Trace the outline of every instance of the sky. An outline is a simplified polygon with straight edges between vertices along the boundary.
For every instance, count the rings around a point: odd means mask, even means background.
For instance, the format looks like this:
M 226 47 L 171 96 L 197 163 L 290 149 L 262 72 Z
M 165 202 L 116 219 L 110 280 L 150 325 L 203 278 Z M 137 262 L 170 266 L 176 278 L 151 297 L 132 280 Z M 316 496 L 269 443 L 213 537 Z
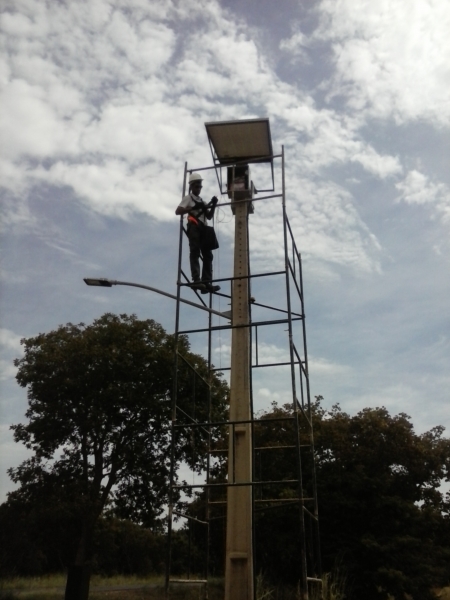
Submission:
M 1 143 L 1 291 L 0 502 L 14 486 L 5 473 L 28 456 L 26 449 L 13 441 L 9 426 L 23 421 L 27 405 L 26 391 L 16 384 L 13 359 L 22 356 L 20 339 L 51 331 L 64 323 L 90 323 L 106 312 L 135 314 L 141 319 L 154 318 L 171 334 L 175 326 L 175 303 L 150 292 L 128 287 L 87 288 L 82 277 L 104 277 L 147 285 L 176 293 L 179 220 L 173 213 L 181 198 L 185 163 L 192 168 L 212 165 L 204 122 L 269 117 L 274 151 L 285 150 L 287 207 L 303 262 L 307 338 L 312 396 L 323 395 L 326 408 L 338 403 L 352 415 L 366 407 L 385 406 L 391 414 L 407 412 L 419 434 L 438 424 L 450 429 L 449 391 L 450 201 L 450 3 L 442 0 L 134 0 L 3 0 L 0 19 Z M 279 201 L 257 203 L 250 219 L 252 273 L 276 268 L 282 255 L 278 232 Z M 233 217 L 228 206 L 218 208 L 215 224 L 220 244 L 214 260 L 216 278 L 232 276 Z M 287 401 L 286 377 L 258 375 L 254 382 L 258 409 L 273 401 Z M 269 334 L 261 340 L 260 356 L 269 361 L 286 354 L 283 334 Z M 255 284 L 256 301 L 279 305 L 281 284 Z M 224 332 L 214 340 L 213 362 L 224 367 L 229 355 L 229 339 Z M 205 171 L 204 199 L 219 194 L 213 171 Z M 191 325 L 204 322 L 196 309 L 184 308 L 183 319 Z M 256 187 L 267 182 L 267 172 L 261 167 L 252 170 Z M 212 305 L 219 310 L 228 310 L 226 297 L 216 296 Z M 193 349 L 201 351 L 203 342 L 192 338 Z M 195 301 L 194 293 L 184 290 L 185 297 Z M 278 190 L 281 169 L 275 165 Z M 182 266 L 188 272 L 187 253 Z

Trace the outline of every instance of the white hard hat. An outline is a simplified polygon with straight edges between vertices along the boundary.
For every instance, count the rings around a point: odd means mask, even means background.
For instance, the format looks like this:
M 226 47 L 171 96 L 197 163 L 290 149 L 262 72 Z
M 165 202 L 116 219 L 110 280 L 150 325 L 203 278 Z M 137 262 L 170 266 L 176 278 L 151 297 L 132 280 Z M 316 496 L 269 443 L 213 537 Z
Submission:
M 190 184 L 196 181 L 203 181 L 203 180 L 202 176 L 198 173 L 191 173 L 189 176 L 189 184 Z

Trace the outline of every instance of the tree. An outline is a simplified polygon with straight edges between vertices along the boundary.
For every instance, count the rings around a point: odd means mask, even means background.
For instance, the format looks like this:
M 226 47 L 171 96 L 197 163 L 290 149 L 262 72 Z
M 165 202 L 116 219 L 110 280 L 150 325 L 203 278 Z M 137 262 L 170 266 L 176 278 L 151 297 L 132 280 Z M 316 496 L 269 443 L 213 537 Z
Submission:
M 153 320 L 140 321 L 135 316 L 106 314 L 90 324 L 60 326 L 56 331 L 23 340 L 24 356 L 14 362 L 18 369 L 17 379 L 20 385 L 28 388 L 27 424 L 12 425 L 15 441 L 24 443 L 35 454 L 17 468 L 8 470 L 12 480 L 21 486 L 11 496 L 24 502 L 51 501 L 78 524 L 73 562 L 78 574 L 91 559 L 94 526 L 107 505 L 117 516 L 129 518 L 148 527 L 155 527 L 167 501 L 170 453 L 170 420 L 173 385 L 175 339 Z M 194 386 L 195 371 L 201 375 L 201 381 L 210 381 L 214 419 L 223 420 L 228 388 L 220 376 L 213 374 L 202 357 L 191 352 L 187 336 L 178 338 L 179 363 L 177 404 L 189 415 L 195 409 L 197 418 L 206 420 L 209 388 L 206 384 Z M 203 466 L 204 454 L 199 449 L 207 442 L 201 430 L 195 430 L 197 452 L 192 452 L 192 438 L 188 430 L 179 429 L 174 446 L 174 457 L 177 465 L 182 459 L 199 471 Z M 180 413 L 179 420 L 186 418 Z
M 19 499 L 10 498 L 0 506 L 0 578 L 39 576 L 51 573 L 60 573 L 70 561 L 70 556 L 74 552 L 78 523 L 66 511 L 64 505 L 46 495 L 46 502 L 23 502 Z M 92 571 L 107 576 L 119 574 L 144 574 L 164 572 L 165 549 L 167 542 L 164 531 L 154 531 L 124 519 L 119 519 L 112 516 L 102 516 L 97 522 L 93 539 Z M 172 554 L 179 555 L 180 539 L 179 532 L 175 532 Z M 186 560 L 183 572 L 187 571 Z
M 438 426 L 422 434 L 416 434 L 409 417 L 403 413 L 393 416 L 384 408 L 367 408 L 352 417 L 336 405 L 330 410 L 323 408 L 319 397 L 313 406 L 313 416 L 323 567 L 329 572 L 339 563 L 346 573 L 349 584 L 348 598 L 387 599 L 389 593 L 397 599 L 409 594 L 415 599 L 432 598 L 431 587 L 448 583 L 450 572 L 450 535 L 449 505 L 440 489 L 441 481 L 449 480 L 450 458 L 450 439 L 443 437 L 444 427 Z M 272 511 L 262 534 L 262 546 L 268 555 L 261 557 L 263 571 L 285 580 L 295 574 L 295 544 L 286 538 L 292 523 L 286 511 Z M 295 473 L 294 456 L 286 449 L 274 454 L 266 453 L 263 464 L 264 478 L 291 478 Z M 258 446 L 270 445 L 269 439 L 292 439 L 293 431 L 286 423 L 274 422 L 259 433 Z M 265 417 L 278 416 L 289 413 L 290 406 L 282 407 L 275 406 Z M 306 496 L 310 495 L 311 483 L 306 476 L 303 482 Z M 287 487 L 283 493 L 291 493 Z
M 409 416 L 403 413 L 393 416 L 383 407 L 367 408 L 352 417 L 335 406 L 328 412 L 317 403 L 315 407 L 315 435 L 318 469 L 318 486 L 324 561 L 328 566 L 339 553 L 346 566 L 356 597 L 374 598 L 387 598 L 389 593 L 399 599 L 407 594 L 419 599 L 432 598 L 431 587 L 445 583 L 450 575 L 449 509 L 440 487 L 442 481 L 449 479 L 450 455 L 450 439 L 443 437 L 444 427 L 438 426 L 422 434 L 416 434 Z

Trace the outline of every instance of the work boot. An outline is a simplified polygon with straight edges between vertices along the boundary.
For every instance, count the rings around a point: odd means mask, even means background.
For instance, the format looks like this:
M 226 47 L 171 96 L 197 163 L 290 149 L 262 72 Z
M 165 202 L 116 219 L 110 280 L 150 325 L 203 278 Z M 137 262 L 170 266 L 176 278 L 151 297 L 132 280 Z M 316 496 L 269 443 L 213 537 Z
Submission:
M 209 283 L 205 283 L 204 285 L 205 289 L 200 291 L 202 294 L 213 293 L 214 293 L 220 290 L 220 286 L 216 285 L 213 285 Z
M 200 290 L 202 294 L 203 293 L 207 293 L 205 284 L 203 282 L 199 281 L 194 281 L 193 283 L 189 284 L 190 287 L 195 290 Z

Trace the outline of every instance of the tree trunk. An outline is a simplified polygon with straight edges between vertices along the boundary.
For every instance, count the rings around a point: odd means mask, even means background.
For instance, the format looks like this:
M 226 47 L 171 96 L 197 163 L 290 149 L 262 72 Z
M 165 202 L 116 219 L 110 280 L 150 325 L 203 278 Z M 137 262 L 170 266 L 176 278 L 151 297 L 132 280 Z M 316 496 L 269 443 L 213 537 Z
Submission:
M 89 589 L 91 570 L 90 562 L 83 565 L 73 565 L 68 569 L 68 573 L 65 592 L 65 600 L 88 600 L 89 594 Z
M 75 559 L 75 563 L 69 567 L 65 592 L 65 600 L 88 600 L 91 571 L 91 558 L 93 537 L 94 525 L 90 519 L 86 519 L 82 526 L 82 530 Z

